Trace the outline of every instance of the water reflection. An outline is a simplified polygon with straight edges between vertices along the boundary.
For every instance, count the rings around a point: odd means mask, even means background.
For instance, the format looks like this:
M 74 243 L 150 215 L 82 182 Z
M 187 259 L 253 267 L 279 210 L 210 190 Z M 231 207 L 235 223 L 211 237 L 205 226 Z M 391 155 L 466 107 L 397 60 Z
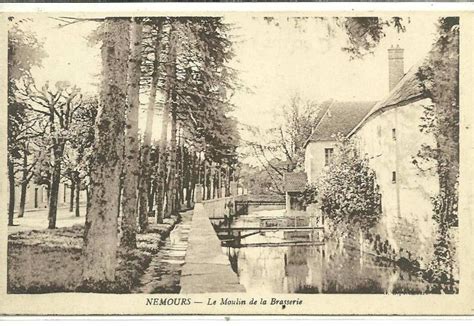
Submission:
M 285 244 L 286 238 L 283 231 L 259 233 L 240 240 L 240 244 L 222 248 L 229 257 L 232 267 L 239 277 L 241 284 L 245 286 L 248 292 L 255 293 L 387 293 L 423 293 L 427 286 L 418 276 L 402 270 L 392 262 L 370 255 L 361 253 L 357 248 L 349 247 L 336 241 L 327 241 L 319 245 L 300 245 L 294 242 Z M 232 226 L 259 226 L 261 216 L 247 216 L 234 221 Z

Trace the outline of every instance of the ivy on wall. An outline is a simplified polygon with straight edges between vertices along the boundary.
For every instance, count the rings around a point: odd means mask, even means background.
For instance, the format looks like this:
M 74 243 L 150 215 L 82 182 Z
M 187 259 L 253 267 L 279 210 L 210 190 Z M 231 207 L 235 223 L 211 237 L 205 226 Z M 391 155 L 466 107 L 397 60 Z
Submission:
M 436 140 L 436 147 L 423 146 L 418 155 L 422 160 L 431 160 L 435 162 L 440 186 L 439 194 L 433 198 L 433 218 L 437 223 L 438 227 L 434 249 L 435 257 L 424 274 L 425 279 L 434 285 L 431 291 L 442 293 L 457 292 L 453 276 L 455 247 L 449 231 L 451 227 L 458 225 L 458 188 L 459 166 L 459 17 L 442 17 L 438 23 L 439 37 L 435 43 L 425 66 L 419 70 L 418 75 L 426 96 L 432 100 L 433 105 L 425 108 L 425 116 L 420 126 L 422 131 L 433 134 Z

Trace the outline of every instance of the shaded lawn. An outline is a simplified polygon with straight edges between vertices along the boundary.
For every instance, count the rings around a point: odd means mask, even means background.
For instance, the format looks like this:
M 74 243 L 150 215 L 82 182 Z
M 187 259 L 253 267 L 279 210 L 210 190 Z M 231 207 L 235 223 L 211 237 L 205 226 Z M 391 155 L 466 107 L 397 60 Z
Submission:
M 90 285 L 86 287 L 82 286 L 82 263 L 81 254 L 83 241 L 84 225 L 79 225 L 51 230 L 47 229 L 27 231 L 10 234 L 8 238 L 8 293 L 38 293 L 61 292 L 94 292 L 129 293 L 139 283 L 139 279 L 150 263 L 152 256 L 157 253 L 164 239 L 168 236 L 179 218 L 165 219 L 163 224 L 150 224 L 147 233 L 137 235 L 137 249 L 131 250 L 120 249 L 118 253 L 118 266 L 116 272 L 116 279 L 114 283 Z

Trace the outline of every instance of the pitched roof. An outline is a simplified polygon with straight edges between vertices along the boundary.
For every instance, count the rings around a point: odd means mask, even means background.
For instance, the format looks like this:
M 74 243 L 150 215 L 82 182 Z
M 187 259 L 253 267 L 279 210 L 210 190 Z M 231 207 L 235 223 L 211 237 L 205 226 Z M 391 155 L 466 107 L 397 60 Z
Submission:
M 319 110 L 314 121 L 316 126 L 318 125 L 329 107 L 334 101 L 333 99 L 329 99 L 331 100 L 327 100 L 321 103 Z
M 283 175 L 283 179 L 284 189 L 285 192 L 296 192 L 303 191 L 307 183 L 307 176 L 305 172 L 288 172 Z
M 315 128 L 305 145 L 309 142 L 332 140 L 335 140 L 338 133 L 340 133 L 345 136 L 364 118 L 377 102 L 375 101 L 362 101 L 346 102 L 332 101 L 328 106 L 323 116 Z
M 399 82 L 385 98 L 374 106 L 370 112 L 359 122 L 349 134 L 350 136 L 354 133 L 371 118 L 393 108 L 404 105 L 426 98 L 426 94 L 424 93 L 417 74 L 420 68 L 426 65 L 426 58 L 412 67 L 402 78 Z

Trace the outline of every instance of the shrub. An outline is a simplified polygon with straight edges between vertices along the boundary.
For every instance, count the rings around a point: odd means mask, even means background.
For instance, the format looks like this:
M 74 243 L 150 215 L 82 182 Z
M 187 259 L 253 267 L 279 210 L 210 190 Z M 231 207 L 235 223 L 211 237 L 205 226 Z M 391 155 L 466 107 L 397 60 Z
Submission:
M 317 183 L 308 189 L 305 197 L 309 200 L 312 198 L 318 198 L 321 209 L 324 215 L 328 218 L 336 225 L 357 226 L 363 229 L 367 229 L 374 226 L 380 215 L 380 196 L 377 185 L 375 172 L 369 167 L 368 159 L 361 157 L 353 141 L 344 137 L 338 137 L 339 142 L 335 149 L 333 159 L 326 171 L 323 172 Z

